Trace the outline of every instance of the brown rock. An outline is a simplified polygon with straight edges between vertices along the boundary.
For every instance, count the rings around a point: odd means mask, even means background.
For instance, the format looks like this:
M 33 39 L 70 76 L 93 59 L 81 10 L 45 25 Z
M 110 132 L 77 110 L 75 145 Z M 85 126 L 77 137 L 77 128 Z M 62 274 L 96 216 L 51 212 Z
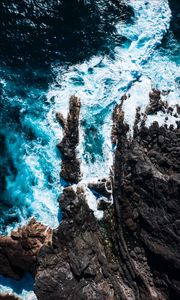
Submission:
M 0 294 L 0 300 L 21 300 L 21 299 L 12 294 Z
M 56 114 L 56 118 L 59 124 L 60 124 L 64 129 L 66 125 L 66 121 L 63 115 L 59 112 L 57 113 Z
M 21 299 L 12 294 L 0 294 L 0 300 L 21 300 Z
M 0 236 L 0 274 L 11 277 L 15 279 L 18 279 L 23 276 L 24 272 L 30 272 L 35 276 L 37 265 L 37 256 L 42 245 L 45 244 L 51 243 L 52 230 L 46 226 L 38 222 L 34 219 L 31 219 L 29 223 L 21 228 L 17 229 L 16 231 L 12 231 L 11 236 Z

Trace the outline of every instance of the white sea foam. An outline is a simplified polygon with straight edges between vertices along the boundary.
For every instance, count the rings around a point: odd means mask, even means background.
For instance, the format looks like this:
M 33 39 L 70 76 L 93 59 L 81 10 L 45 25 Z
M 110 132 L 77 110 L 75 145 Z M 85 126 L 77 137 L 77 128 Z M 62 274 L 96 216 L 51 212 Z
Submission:
M 135 14 L 135 21 L 131 24 L 119 23 L 117 26 L 118 35 L 126 37 L 124 44 L 115 49 L 115 59 L 105 56 L 96 56 L 85 62 L 71 67 L 67 70 L 60 68 L 56 68 L 57 76 L 55 84 L 50 87 L 47 99 L 51 107 L 44 120 L 33 124 L 41 138 L 41 135 L 44 131 L 49 138 L 44 150 L 41 143 L 35 145 L 33 150 L 28 148 L 24 160 L 33 174 L 35 174 L 36 182 L 30 193 L 34 195 L 26 193 L 27 201 L 32 208 L 38 219 L 49 225 L 57 224 L 57 203 L 55 198 L 58 192 L 54 190 L 54 186 L 57 186 L 60 167 L 58 159 L 55 154 L 55 144 L 61 140 L 63 135 L 62 130 L 56 121 L 55 114 L 58 110 L 66 117 L 68 111 L 69 101 L 70 95 L 76 95 L 81 98 L 82 107 L 81 111 L 80 144 L 78 148 L 79 154 L 82 161 L 83 180 L 80 184 L 85 185 L 87 200 L 90 207 L 98 218 L 102 218 L 102 212 L 97 211 L 97 202 L 96 198 L 86 186 L 86 183 L 95 179 L 104 177 L 109 175 L 109 171 L 112 164 L 113 153 L 110 139 L 112 122 L 111 118 L 113 107 L 120 102 L 121 96 L 125 93 L 130 93 L 130 96 L 124 105 L 125 115 L 125 119 L 129 123 L 132 130 L 136 106 L 140 106 L 143 111 L 149 100 L 148 95 L 151 87 L 156 87 L 162 90 L 171 90 L 167 98 L 169 104 L 172 100 L 174 105 L 177 103 L 179 95 L 176 81 L 179 71 L 179 67 L 167 55 L 163 55 L 157 48 L 169 27 L 171 15 L 167 0 L 131 0 L 127 3 L 133 6 Z M 43 168 L 45 162 L 50 162 L 54 180 L 54 185 L 49 188 L 44 173 Z M 160 122 L 164 122 L 164 115 L 158 113 L 155 118 Z M 149 125 L 155 119 L 150 116 L 147 121 Z M 88 140 L 90 134 L 95 137 L 90 140 L 92 143 Z M 25 300 L 29 299 L 25 294 L 21 297 Z M 14 182 L 13 192 L 18 184 Z M 169 118 L 169 123 L 174 122 L 174 119 Z M 0 290 L 8 290 L 1 285 Z M 59 185 L 59 193 L 63 189 Z
M 55 105 L 55 109 L 63 112 L 67 112 L 69 97 L 73 94 L 81 98 L 82 105 L 81 116 L 80 143 L 78 149 L 82 164 L 83 178 L 83 182 L 96 178 L 104 177 L 109 175 L 109 170 L 112 163 L 112 152 L 110 136 L 112 123 L 111 116 L 114 105 L 120 101 L 122 95 L 130 89 L 131 96 L 125 107 L 126 111 L 126 116 L 131 127 L 133 122 L 136 105 L 143 107 L 147 104 L 149 91 L 154 84 L 155 75 L 158 71 L 158 64 L 148 64 L 153 58 L 156 48 L 160 43 L 170 24 L 171 12 L 168 5 L 168 1 L 164 0 L 138 1 L 132 0 L 127 3 L 133 6 L 135 14 L 135 20 L 133 24 L 118 23 L 117 28 L 119 35 L 126 36 L 127 42 L 115 49 L 115 60 L 105 56 L 97 56 L 79 65 L 72 66 L 66 71 L 61 68 L 55 70 L 58 74 L 55 86 L 52 85 L 48 96 L 54 97 Z M 87 135 L 94 135 L 91 131 L 91 126 L 95 126 L 97 131 L 94 138 L 90 138 L 91 146 Z M 97 138 L 98 134 L 103 139 L 99 142 Z M 94 154 L 96 148 L 99 149 L 99 153 Z M 146 68 L 147 63 L 151 70 Z M 159 57 L 159 65 L 161 62 L 161 57 Z M 59 81 L 59 87 L 56 85 Z
M 3 294 L 8 294 L 6 293 L 13 294 L 21 299 L 26 300 L 37 300 L 37 298 L 33 291 L 32 292 L 33 285 L 33 281 L 30 275 L 26 275 L 24 278 L 18 281 L 8 278 L 6 278 L 2 276 L 0 276 L 0 292 Z

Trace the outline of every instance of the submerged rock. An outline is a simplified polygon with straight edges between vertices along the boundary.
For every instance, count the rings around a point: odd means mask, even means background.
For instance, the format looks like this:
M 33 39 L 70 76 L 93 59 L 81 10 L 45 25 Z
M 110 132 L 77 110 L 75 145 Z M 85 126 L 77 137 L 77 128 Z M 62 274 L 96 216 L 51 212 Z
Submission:
M 47 244 L 51 243 L 52 230 L 46 226 L 38 222 L 34 219 L 31 219 L 29 223 L 21 228 L 11 232 L 11 236 L 0 236 L 0 274 L 16 279 L 20 279 L 24 274 L 24 272 L 30 272 L 35 276 L 37 265 L 37 256 L 39 251 L 43 244 Z

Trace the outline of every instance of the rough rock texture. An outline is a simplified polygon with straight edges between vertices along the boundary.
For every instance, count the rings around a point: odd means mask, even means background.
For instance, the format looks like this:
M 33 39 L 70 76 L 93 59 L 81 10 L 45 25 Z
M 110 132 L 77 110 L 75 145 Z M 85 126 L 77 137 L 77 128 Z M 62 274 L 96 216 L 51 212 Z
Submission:
M 77 159 L 76 148 L 78 146 L 79 140 L 79 123 L 80 105 L 81 107 L 80 101 L 81 100 L 74 96 L 70 97 L 69 112 L 66 122 L 60 113 L 56 114 L 59 121 L 59 123 L 63 125 L 64 129 L 64 136 L 61 142 L 57 145 L 61 152 L 62 158 L 62 167 L 61 174 L 60 174 L 63 179 L 71 183 L 76 183 L 80 180 L 81 176 L 80 167 L 80 162 L 78 158 Z
M 164 112 L 167 107 L 167 103 L 165 103 L 165 102 L 161 100 L 161 92 L 158 90 L 153 89 L 152 92 L 150 92 L 149 96 L 150 102 L 149 106 L 146 108 L 146 112 L 147 116 L 149 114 L 157 113 L 158 111 L 162 111 Z
M 113 115 L 112 140 L 114 147 L 114 154 L 113 173 L 109 179 L 103 179 L 88 185 L 91 190 L 107 199 L 113 197 L 113 205 L 104 206 L 104 219 L 98 222 L 88 206 L 84 187 L 80 187 L 80 184 L 66 187 L 60 200 L 60 204 L 63 216 L 63 220 L 57 229 L 52 231 L 34 220 L 28 225 L 11 234 L 11 237 L 0 237 L 0 267 L 1 273 L 17 279 L 27 270 L 35 275 L 35 292 L 39 300 L 57 300 L 61 299 L 76 300 L 179 300 L 180 296 L 180 166 L 180 130 L 178 120 L 176 126 L 160 126 L 155 121 L 150 127 L 146 127 L 146 117 L 140 122 L 140 112 L 137 107 L 133 138 L 129 137 L 129 126 L 124 123 L 123 102 L 127 97 L 123 97 L 121 105 L 115 107 Z M 76 149 L 79 138 L 78 134 L 80 101 L 73 96 L 70 101 L 70 111 L 66 122 L 61 115 L 56 115 L 64 129 L 64 137 L 59 146 L 62 152 L 64 178 L 73 183 L 79 181 L 79 169 L 74 167 L 76 162 Z M 160 101 L 160 93 L 154 90 L 150 94 L 150 103 L 146 109 L 146 113 L 150 110 L 151 114 L 156 113 L 155 102 Z M 71 167 L 67 168 L 70 163 Z
M 64 218 L 58 229 L 53 232 L 53 243 L 51 247 L 43 246 L 38 257 L 39 265 L 36 278 L 35 291 L 39 300 L 74 299 L 103 299 L 144 300 L 180 300 L 180 211 L 179 207 L 180 185 L 180 163 L 179 159 L 180 145 L 180 130 L 177 122 L 176 128 L 172 126 L 159 126 L 156 121 L 147 129 L 145 117 L 139 126 L 139 110 L 138 108 L 134 128 L 134 136 L 130 139 L 128 134 L 129 126 L 124 123 L 124 114 L 122 110 L 124 97 L 121 104 L 115 107 L 113 115 L 112 142 L 115 147 L 113 173 L 111 180 L 108 184 L 112 189 L 113 205 L 105 207 L 104 219 L 98 222 L 87 205 L 83 190 L 79 186 L 76 191 L 71 187 L 66 188 L 60 202 Z M 153 90 L 150 94 L 150 103 L 146 109 L 147 113 L 155 114 L 159 110 L 160 92 Z M 91 183 L 87 186 L 94 192 L 109 198 L 106 188 L 106 179 L 95 183 Z
M 88 184 L 88 186 L 92 191 L 100 196 L 103 196 L 107 198 L 111 198 L 112 192 L 112 187 L 111 178 L 104 178 L 102 179 L 100 181 L 100 179 L 96 182 L 92 182 Z
M 180 184 L 180 163 L 179 159 L 180 149 L 180 129 L 171 127 L 159 127 L 157 122 L 153 123 L 149 128 L 142 126 L 136 134 L 134 140 L 128 140 L 126 135 L 128 130 L 127 126 L 123 123 L 123 113 L 119 105 L 115 110 L 117 146 L 115 154 L 114 167 L 114 185 L 113 195 L 116 215 L 117 217 L 117 240 L 119 248 L 119 256 L 121 265 L 124 266 L 124 274 L 134 291 L 136 299 L 170 299 L 174 300 L 180 298 L 180 282 L 179 278 L 180 270 L 180 247 L 179 226 L 180 212 L 179 208 Z M 134 288 L 131 283 L 135 283 Z
M 34 276 L 36 271 L 37 265 L 37 255 L 39 251 L 43 244 L 47 244 L 51 243 L 52 230 L 46 226 L 40 223 L 35 221 L 35 219 L 31 219 L 29 223 L 16 231 L 12 231 L 10 236 L 0 236 L 0 274 L 16 279 L 20 279 L 23 276 L 24 272 L 31 272 Z
M 61 201 L 61 207 L 63 214 L 63 219 L 58 229 L 53 232 L 53 242 L 52 247 L 42 247 L 39 256 L 39 266 L 36 278 L 35 291 L 38 299 L 48 300 L 71 299 L 103 299 L 105 300 L 118 299 L 118 295 L 122 295 L 122 299 L 127 299 L 124 295 L 130 291 L 121 281 L 116 261 L 112 255 L 108 258 L 105 250 L 103 237 L 99 229 L 99 226 L 92 212 L 87 205 L 84 194 L 83 189 L 78 187 L 76 191 L 71 187 L 65 188 Z

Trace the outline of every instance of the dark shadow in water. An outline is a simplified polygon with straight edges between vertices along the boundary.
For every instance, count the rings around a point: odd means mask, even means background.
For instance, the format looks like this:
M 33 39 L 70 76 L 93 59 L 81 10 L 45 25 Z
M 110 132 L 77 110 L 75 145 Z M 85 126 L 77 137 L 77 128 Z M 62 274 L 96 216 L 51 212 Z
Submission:
M 35 1 L 31 0 L 1 0 L 0 5 L 0 78 L 6 82 L 6 84 L 0 83 L 0 175 L 1 229 L 4 232 L 8 224 L 19 223 L 16 204 L 18 202 L 12 192 L 8 192 L 7 185 L 7 177 L 15 181 L 16 175 L 25 166 L 18 161 L 23 159 L 26 145 L 35 143 L 40 138 L 30 125 L 23 121 L 26 116 L 30 116 L 36 120 L 40 116 L 42 120 L 46 117 L 46 113 L 49 109 L 45 95 L 49 85 L 55 79 L 50 71 L 50 64 L 57 62 L 64 65 L 82 61 L 99 52 L 106 53 L 111 53 L 115 45 L 122 40 L 116 37 L 115 23 L 120 19 L 128 22 L 132 21 L 133 13 L 131 8 L 123 4 L 123 1 L 117 0 L 103 1 L 105 0 L 91 0 L 87 1 L 77 0 L 39 0 Z M 34 184 L 34 179 L 33 174 L 27 174 L 28 170 L 26 170 L 23 180 L 25 183 L 21 194 L 25 195 Z M 51 174 L 47 171 L 48 181 L 50 187 L 52 183 Z M 45 136 L 42 140 L 42 146 L 46 146 L 48 142 Z M 30 206 L 27 210 L 27 218 L 31 216 Z M 91 125 L 92 140 L 94 136 L 94 129 Z M 66 187 L 67 183 L 61 181 L 61 185 Z M 59 221 L 61 218 L 61 213 L 59 213 Z M 14 143 L 18 147 L 13 147 Z
M 13 292 L 18 294 L 20 295 L 22 293 L 23 289 L 27 291 L 28 292 L 33 290 L 34 280 L 30 274 L 25 274 L 23 278 L 20 280 L 16 280 L 0 275 L 0 284 L 7 287 L 12 288 Z
M 169 0 L 169 4 L 171 11 L 172 15 L 169 29 L 165 35 L 163 39 L 161 44 L 158 48 L 163 56 L 165 55 L 167 56 L 178 65 L 179 63 L 180 65 L 180 55 L 179 57 L 180 49 L 180 5 L 179 0 Z M 178 86 L 179 84 L 179 78 L 176 79 Z
M 114 0 L 107 1 L 101 0 L 91 0 L 87 1 L 79 0 L 50 0 L 41 0 L 35 1 L 31 0 L 27 1 L 23 0 L 2 0 L 0 3 L 0 16 L 1 20 L 0 25 L 0 58 L 6 64 L 15 66 L 34 65 L 43 66 L 56 61 L 63 63 L 75 63 L 83 60 L 100 51 L 104 52 L 108 51 L 108 47 L 114 43 L 116 39 L 116 31 L 114 25 L 120 19 L 126 21 L 131 21 L 133 14 L 133 10 L 122 2 L 124 1 Z
M 169 0 L 169 4 L 172 14 L 171 25 L 171 29 L 173 32 L 176 39 L 180 42 L 180 4 L 179 0 Z

